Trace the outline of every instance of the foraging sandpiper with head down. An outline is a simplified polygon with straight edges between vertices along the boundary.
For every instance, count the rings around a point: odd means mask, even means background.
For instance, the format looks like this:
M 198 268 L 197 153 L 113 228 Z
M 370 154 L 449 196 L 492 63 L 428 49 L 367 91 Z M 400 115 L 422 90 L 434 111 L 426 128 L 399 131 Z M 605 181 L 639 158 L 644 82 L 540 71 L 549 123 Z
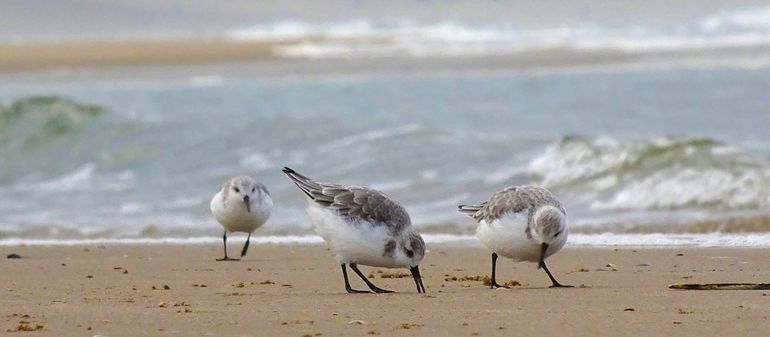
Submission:
M 250 238 L 252 232 L 263 225 L 268 219 L 272 210 L 273 202 L 266 187 L 254 179 L 248 176 L 238 176 L 227 181 L 215 195 L 211 201 L 210 206 L 211 211 L 216 219 L 224 228 L 223 240 L 224 248 L 224 258 L 217 261 L 235 261 L 239 259 L 228 258 L 226 245 L 228 232 L 244 232 L 249 234 L 241 252 L 241 257 L 245 256 L 249 246 Z
M 351 288 L 348 278 L 347 265 L 356 273 L 373 292 L 378 293 L 393 292 L 375 286 L 358 268 L 357 264 L 389 268 L 409 268 L 419 293 L 426 292 L 420 275 L 419 264 L 425 255 L 425 245 L 423 239 L 413 228 L 407 211 L 398 203 L 379 191 L 365 187 L 316 182 L 285 166 L 283 171 L 308 198 L 308 213 L 315 231 L 327 242 L 334 256 L 341 265 L 346 291 L 350 293 L 364 293 L 369 291 L 362 291 Z
M 480 241 L 493 251 L 492 256 L 491 288 L 502 287 L 495 281 L 497 254 L 519 261 L 538 262 L 538 267 L 544 270 L 552 282 L 552 287 L 572 287 L 558 283 L 545 264 L 545 259 L 560 250 L 566 242 L 569 230 L 566 220 L 566 212 L 564 208 L 551 192 L 543 188 L 531 186 L 512 186 L 499 191 L 494 194 L 486 201 L 477 205 L 459 205 L 459 211 L 473 218 L 478 223 L 476 234 Z

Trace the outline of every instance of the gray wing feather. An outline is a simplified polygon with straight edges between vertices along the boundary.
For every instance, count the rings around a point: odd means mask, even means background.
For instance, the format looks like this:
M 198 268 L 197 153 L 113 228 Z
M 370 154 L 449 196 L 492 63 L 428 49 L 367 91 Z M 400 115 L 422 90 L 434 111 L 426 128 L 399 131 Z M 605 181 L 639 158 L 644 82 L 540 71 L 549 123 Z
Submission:
M 358 186 L 347 186 L 336 184 L 316 182 L 304 176 L 289 168 L 284 168 L 283 172 L 314 202 L 323 207 L 332 209 L 341 216 L 368 221 L 386 225 L 396 232 L 403 227 L 411 224 L 409 216 L 405 209 L 400 204 L 381 192 L 370 188 Z

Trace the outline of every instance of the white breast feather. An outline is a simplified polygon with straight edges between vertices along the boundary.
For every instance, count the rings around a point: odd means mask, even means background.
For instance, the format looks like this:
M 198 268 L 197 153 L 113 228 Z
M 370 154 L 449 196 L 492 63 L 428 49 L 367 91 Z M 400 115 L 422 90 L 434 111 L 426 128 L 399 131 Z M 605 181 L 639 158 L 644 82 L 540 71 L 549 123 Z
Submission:
M 540 256 L 540 245 L 527 237 L 526 232 L 528 218 L 526 214 L 518 213 L 508 213 L 497 219 L 488 222 L 485 220 L 481 220 L 478 225 L 476 234 L 480 241 L 493 251 L 502 256 L 521 261 L 538 261 Z
M 241 202 L 230 202 L 226 205 L 223 201 L 222 192 L 218 192 L 212 200 L 210 206 L 212 212 L 217 220 L 227 231 L 234 232 L 243 232 L 250 233 L 263 225 L 269 217 L 272 209 L 273 203 L 270 197 L 266 195 L 258 202 L 252 203 L 251 212 L 248 212 L 245 205 Z
M 347 223 L 345 219 L 339 216 L 332 210 L 321 207 L 311 202 L 307 210 L 316 233 L 324 239 L 328 244 L 339 263 L 356 263 L 364 265 L 389 268 L 404 267 L 396 264 L 393 258 L 384 256 L 384 246 L 391 238 L 385 225 L 373 226 L 367 223 L 363 223 L 356 225 Z

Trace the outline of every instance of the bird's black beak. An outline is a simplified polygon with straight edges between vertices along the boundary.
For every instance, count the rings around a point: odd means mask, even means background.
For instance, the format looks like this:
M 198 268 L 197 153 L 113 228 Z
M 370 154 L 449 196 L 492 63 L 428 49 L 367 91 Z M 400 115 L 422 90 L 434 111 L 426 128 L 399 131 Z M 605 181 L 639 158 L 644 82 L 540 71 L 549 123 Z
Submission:
M 544 265 L 544 260 L 546 252 L 549 246 L 547 243 L 542 243 L 541 246 L 541 251 L 540 258 L 538 264 L 538 269 L 542 268 Z
M 424 293 L 426 292 L 423 284 L 419 269 L 419 266 L 418 266 L 409 267 L 417 287 L 418 293 Z
M 247 195 L 243 197 L 243 200 L 246 206 L 248 212 L 250 213 L 250 197 Z

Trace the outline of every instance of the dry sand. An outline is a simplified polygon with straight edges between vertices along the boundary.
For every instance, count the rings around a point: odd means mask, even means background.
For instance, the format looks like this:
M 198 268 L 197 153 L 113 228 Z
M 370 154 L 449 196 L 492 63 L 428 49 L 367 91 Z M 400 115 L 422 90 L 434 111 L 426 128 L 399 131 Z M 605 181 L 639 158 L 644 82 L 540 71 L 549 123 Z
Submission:
M 337 336 L 390 335 L 405 336 L 564 336 L 583 335 L 770 336 L 770 291 L 679 291 L 666 288 L 671 283 L 733 282 L 770 282 L 770 260 L 765 249 L 686 248 L 670 249 L 566 249 L 549 259 L 549 266 L 562 283 L 579 286 L 573 289 L 549 289 L 547 276 L 532 264 L 501 260 L 498 269 L 502 281 L 518 280 L 523 285 L 508 289 L 490 290 L 479 281 L 455 281 L 451 279 L 488 275 L 490 255 L 484 248 L 433 245 L 421 267 L 428 294 L 417 294 L 412 278 L 383 278 L 376 268 L 362 267 L 376 285 L 399 292 L 394 294 L 345 294 L 340 269 L 323 245 L 254 245 L 245 260 L 237 262 L 215 262 L 221 253 L 219 245 L 87 245 L 83 246 L 2 246 L 0 311 L 2 335 L 37 336 Z M 353 275 L 353 288 L 365 289 L 364 284 Z M 20 328 L 41 329 L 35 332 L 8 332 Z M 4 259 L 11 252 L 20 254 L 23 259 Z M 404 273 L 408 270 L 385 270 L 386 273 Z

